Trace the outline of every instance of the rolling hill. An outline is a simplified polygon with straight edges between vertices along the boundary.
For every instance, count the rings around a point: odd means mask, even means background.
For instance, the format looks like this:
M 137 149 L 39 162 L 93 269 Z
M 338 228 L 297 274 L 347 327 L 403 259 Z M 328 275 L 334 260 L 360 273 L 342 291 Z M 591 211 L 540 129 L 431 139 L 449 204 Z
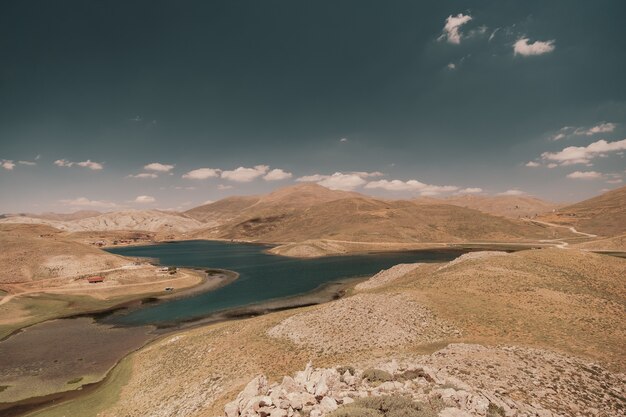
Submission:
M 67 239 L 64 233 L 47 225 L 33 224 L 4 223 L 0 225 L 0 245 L 2 249 L 0 253 L 0 283 L 25 282 L 103 270 L 120 267 L 128 264 L 128 260 L 116 255 L 110 254 L 94 247 L 86 245 Z
M 381 200 L 354 193 L 328 190 L 320 186 L 308 184 L 279 190 L 266 196 L 260 196 L 246 202 L 245 208 L 237 213 L 232 212 L 227 219 L 225 208 L 242 202 L 229 199 L 191 210 L 185 213 L 199 219 L 208 219 L 207 228 L 190 233 L 192 237 L 226 239 L 281 243 L 324 239 L 355 242 L 387 242 L 400 243 L 491 241 L 517 241 L 546 239 L 570 235 L 566 229 L 557 229 L 487 214 L 480 211 L 448 204 L 418 204 L 403 200 L 391 201 Z M 210 213 L 216 207 L 221 211 Z
M 581 202 L 558 209 L 553 213 L 542 217 L 542 219 L 546 221 L 575 227 L 582 232 L 592 233 L 600 236 L 611 237 L 626 233 L 626 186 L 624 186 L 601 195 Z
M 559 204 L 548 202 L 532 196 L 497 196 L 475 195 L 463 195 L 444 198 L 421 197 L 414 200 L 417 204 L 447 204 L 474 209 L 493 215 L 514 218 L 532 217 L 550 212 L 559 207 Z

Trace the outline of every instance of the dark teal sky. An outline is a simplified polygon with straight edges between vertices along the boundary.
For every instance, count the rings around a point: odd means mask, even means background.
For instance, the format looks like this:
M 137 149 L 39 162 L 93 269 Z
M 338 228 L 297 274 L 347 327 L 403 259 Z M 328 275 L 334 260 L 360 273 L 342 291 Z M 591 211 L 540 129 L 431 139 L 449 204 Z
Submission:
M 626 164 L 622 150 L 626 150 L 626 1 L 609 1 L 327 1 L 6 1 L 0 4 L 0 212 L 140 207 L 183 208 L 229 195 L 265 192 L 309 175 L 326 185 L 391 197 L 482 190 L 490 195 L 516 189 L 548 199 L 574 201 L 623 184 Z M 182 178 L 187 172 L 208 167 L 214 176 L 203 179 Z M 446 18 L 459 15 L 464 24 L 446 35 Z M 142 168 L 154 162 L 175 166 L 167 172 Z M 289 178 L 269 181 L 286 175 L 264 176 L 274 168 L 293 174 Z M 267 164 L 263 169 L 228 173 L 239 167 L 249 168 Z M 140 173 L 157 178 L 129 178 Z M 352 172 L 378 172 L 384 175 L 365 175 Z

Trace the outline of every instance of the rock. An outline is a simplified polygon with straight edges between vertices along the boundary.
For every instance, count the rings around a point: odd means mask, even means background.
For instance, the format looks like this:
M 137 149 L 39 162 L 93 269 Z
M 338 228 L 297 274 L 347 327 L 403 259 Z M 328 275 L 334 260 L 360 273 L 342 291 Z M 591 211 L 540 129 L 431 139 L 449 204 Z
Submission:
M 316 398 L 312 394 L 306 393 L 287 393 L 287 399 L 291 407 L 295 410 L 299 410 L 303 409 L 307 405 L 313 405 L 317 403 Z
M 269 417 L 287 417 L 288 415 L 288 411 L 284 409 L 279 408 L 275 408 L 270 414 Z
M 321 417 L 322 415 L 322 411 L 318 409 L 314 409 L 309 413 L 310 417 Z
M 324 414 L 329 413 L 337 409 L 338 407 L 337 402 L 331 397 L 325 396 L 320 402 L 320 409 Z
M 224 412 L 226 416 L 227 417 L 235 417 L 239 416 L 239 405 L 237 401 L 234 401 L 227 403 L 224 408 Z
M 287 392 L 300 392 L 303 390 L 303 386 L 297 382 L 296 383 L 295 379 L 289 376 L 284 376 L 283 379 L 281 386 Z
M 250 381 L 239 395 L 238 398 L 240 405 L 249 402 L 250 399 L 257 396 L 261 396 L 267 394 L 268 388 L 267 382 L 267 378 L 263 375 L 259 375 Z
M 348 404 L 354 403 L 356 401 L 350 397 L 344 397 L 341 399 L 341 403 L 345 405 Z

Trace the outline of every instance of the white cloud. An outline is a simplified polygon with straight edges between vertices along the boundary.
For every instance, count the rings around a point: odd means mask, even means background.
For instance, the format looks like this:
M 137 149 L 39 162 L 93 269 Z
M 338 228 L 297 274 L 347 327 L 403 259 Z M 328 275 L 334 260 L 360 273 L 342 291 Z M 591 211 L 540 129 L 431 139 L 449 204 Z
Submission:
M 496 195 L 505 196 L 518 196 L 527 194 L 527 193 L 518 189 L 511 189 L 504 192 L 499 193 Z
M 209 168 L 200 168 L 195 170 L 190 171 L 183 175 L 182 178 L 189 179 L 201 180 L 211 178 L 219 177 L 221 170 L 217 169 Z
M 139 197 L 138 195 L 134 201 L 136 203 L 144 204 L 153 203 L 157 200 L 154 197 L 145 195 L 140 195 Z
M 381 189 L 389 191 L 407 191 L 418 192 L 422 195 L 436 195 L 448 192 L 453 192 L 459 190 L 459 187 L 447 185 L 445 186 L 432 185 L 423 183 L 417 180 L 410 180 L 404 181 L 395 179 L 397 180 L 379 180 L 370 182 L 364 187 L 368 189 Z
M 92 170 L 102 170 L 104 165 L 100 164 L 102 163 L 94 162 L 88 159 L 87 161 L 78 162 L 77 165 L 88 168 Z
M 264 180 L 269 181 L 275 181 L 288 179 L 292 177 L 292 173 L 284 171 L 285 170 L 279 169 L 274 169 L 270 171 L 263 177 Z
M 80 162 L 75 162 L 69 161 L 65 159 L 60 159 L 55 161 L 54 160 L 54 164 L 60 167 L 71 167 L 75 165 L 82 167 L 88 168 L 92 170 L 103 170 L 103 163 L 94 162 L 88 159 L 88 160 Z
M 343 143 L 348 142 L 348 138 L 344 137 L 342 137 L 339 141 Z
M 262 176 L 268 172 L 270 166 L 264 165 L 258 165 L 252 168 L 243 167 L 239 167 L 234 170 L 222 171 L 221 178 L 237 182 L 249 182 L 257 178 Z
M 554 163 L 550 163 L 546 166 L 551 169 L 554 168 L 558 167 L 558 164 Z
M 110 201 L 95 200 L 91 200 L 85 197 L 79 197 L 75 199 L 64 199 L 59 201 L 63 204 L 69 206 L 84 207 L 115 207 L 118 205 Z
M 623 182 L 624 181 L 620 178 L 614 178 L 616 179 L 611 179 L 606 181 L 607 183 L 612 184 L 619 184 Z
M 540 164 L 534 161 L 530 161 L 525 164 L 526 167 L 539 167 L 540 165 Z
M 207 200 L 203 202 L 202 205 L 206 205 L 214 203 L 214 200 Z
M 472 17 L 469 15 L 464 15 L 460 12 L 458 15 L 454 16 L 451 15 L 447 17 L 446 22 L 443 29 L 443 34 L 437 39 L 442 40 L 446 40 L 450 43 L 456 44 L 460 44 L 461 39 L 462 35 L 461 36 L 460 30 L 461 26 L 472 20 Z
M 447 64 L 447 69 L 452 70 L 456 69 L 456 64 L 452 63 L 448 63 L 450 64 Z
M 305 176 L 296 179 L 297 182 L 314 182 L 325 187 L 336 190 L 345 190 L 350 191 L 367 183 L 366 178 L 378 177 L 385 175 L 382 173 L 377 171 L 371 172 L 355 171 L 353 172 L 336 172 L 332 175 L 316 174 Z
M 483 189 L 482 188 L 474 187 L 470 187 L 458 191 L 459 194 L 473 194 L 482 193 L 483 191 Z
M 17 162 L 20 163 L 18 164 L 29 166 L 33 166 L 37 165 L 37 163 L 33 161 L 27 161 L 21 160 Z
M 140 174 L 132 175 L 128 175 L 128 178 L 149 179 L 153 179 L 158 177 L 158 175 L 154 173 L 138 173 Z
M 226 190 L 234 188 L 232 187 L 234 186 L 230 185 L 219 184 L 217 187 L 218 190 Z
M 174 167 L 174 165 L 164 164 L 154 162 L 144 166 L 144 169 L 147 170 L 161 172 L 167 172 L 171 171 Z
M 546 41 L 536 41 L 530 44 L 528 38 L 519 38 L 513 46 L 514 51 L 514 55 L 533 56 L 545 54 L 551 52 L 555 49 L 554 40 Z
M 567 147 L 558 152 L 545 152 L 540 156 L 545 160 L 553 161 L 561 165 L 584 164 L 590 164 L 591 159 L 610 152 L 615 152 L 623 150 L 626 150 L 626 139 L 613 142 L 608 142 L 605 140 L 596 141 L 585 147 L 579 147 L 573 146 Z
M 0 166 L 6 170 L 8 170 L 10 171 L 14 169 L 15 165 L 15 163 L 11 160 L 1 160 L 0 162 Z
M 614 123 L 610 123 L 604 122 L 592 127 L 588 129 L 579 128 L 574 131 L 574 134 L 578 135 L 582 135 L 591 136 L 600 133 L 610 133 L 614 131 L 617 125 Z
M 335 174 L 329 175 L 316 174 L 307 176 L 300 177 L 295 181 L 302 182 L 314 182 L 325 187 L 335 190 L 344 190 L 348 191 L 353 190 L 358 187 L 365 184 L 366 182 L 359 173 L 348 173 L 336 172 Z
M 64 159 L 61 159 L 54 161 L 54 164 L 60 167 L 71 167 L 74 163 L 68 161 Z
M 605 176 L 601 173 L 594 171 L 576 171 L 567 175 L 567 178 L 574 179 L 580 179 L 589 180 L 600 179 L 604 177 Z

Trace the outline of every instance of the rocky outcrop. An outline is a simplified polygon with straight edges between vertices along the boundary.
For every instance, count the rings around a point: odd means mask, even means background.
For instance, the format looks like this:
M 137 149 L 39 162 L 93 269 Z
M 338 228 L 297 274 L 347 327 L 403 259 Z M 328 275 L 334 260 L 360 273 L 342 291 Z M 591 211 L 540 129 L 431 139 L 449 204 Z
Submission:
M 441 270 L 449 268 L 453 266 L 467 261 L 474 260 L 482 259 L 499 256 L 506 256 L 510 255 L 506 252 L 500 251 L 481 251 L 477 252 L 470 252 L 462 255 L 458 257 L 450 262 L 446 263 L 437 270 Z
M 286 319 L 268 331 L 269 335 L 276 338 L 287 338 L 298 345 L 334 353 L 398 346 L 409 343 L 430 343 L 460 335 L 460 331 L 445 321 L 436 317 L 433 312 L 402 294 L 360 294 L 323 305 L 313 310 L 297 314 Z
M 358 291 L 362 291 L 374 289 L 382 287 L 402 277 L 418 268 L 422 264 L 418 263 L 413 263 L 411 264 L 399 264 L 385 270 L 382 270 L 366 281 L 356 285 L 355 289 Z
M 547 351 L 514 347 L 489 348 L 477 345 L 454 344 L 432 355 L 420 357 L 416 360 L 399 362 L 395 361 L 380 364 L 377 371 L 338 367 L 317 369 L 308 364 L 304 370 L 296 373 L 293 377 L 285 376 L 281 383 L 269 384 L 265 376 L 261 375 L 253 379 L 237 397 L 224 407 L 225 417 L 277 417 L 324 416 L 363 397 L 390 396 L 404 396 L 437 409 L 440 417 L 465 417 L 470 416 L 509 417 L 608 416 L 622 415 L 624 408 L 624 375 L 613 374 L 596 365 Z M 494 384 L 491 368 L 497 370 L 503 385 Z M 474 372 L 464 370 L 468 364 L 476 367 Z

